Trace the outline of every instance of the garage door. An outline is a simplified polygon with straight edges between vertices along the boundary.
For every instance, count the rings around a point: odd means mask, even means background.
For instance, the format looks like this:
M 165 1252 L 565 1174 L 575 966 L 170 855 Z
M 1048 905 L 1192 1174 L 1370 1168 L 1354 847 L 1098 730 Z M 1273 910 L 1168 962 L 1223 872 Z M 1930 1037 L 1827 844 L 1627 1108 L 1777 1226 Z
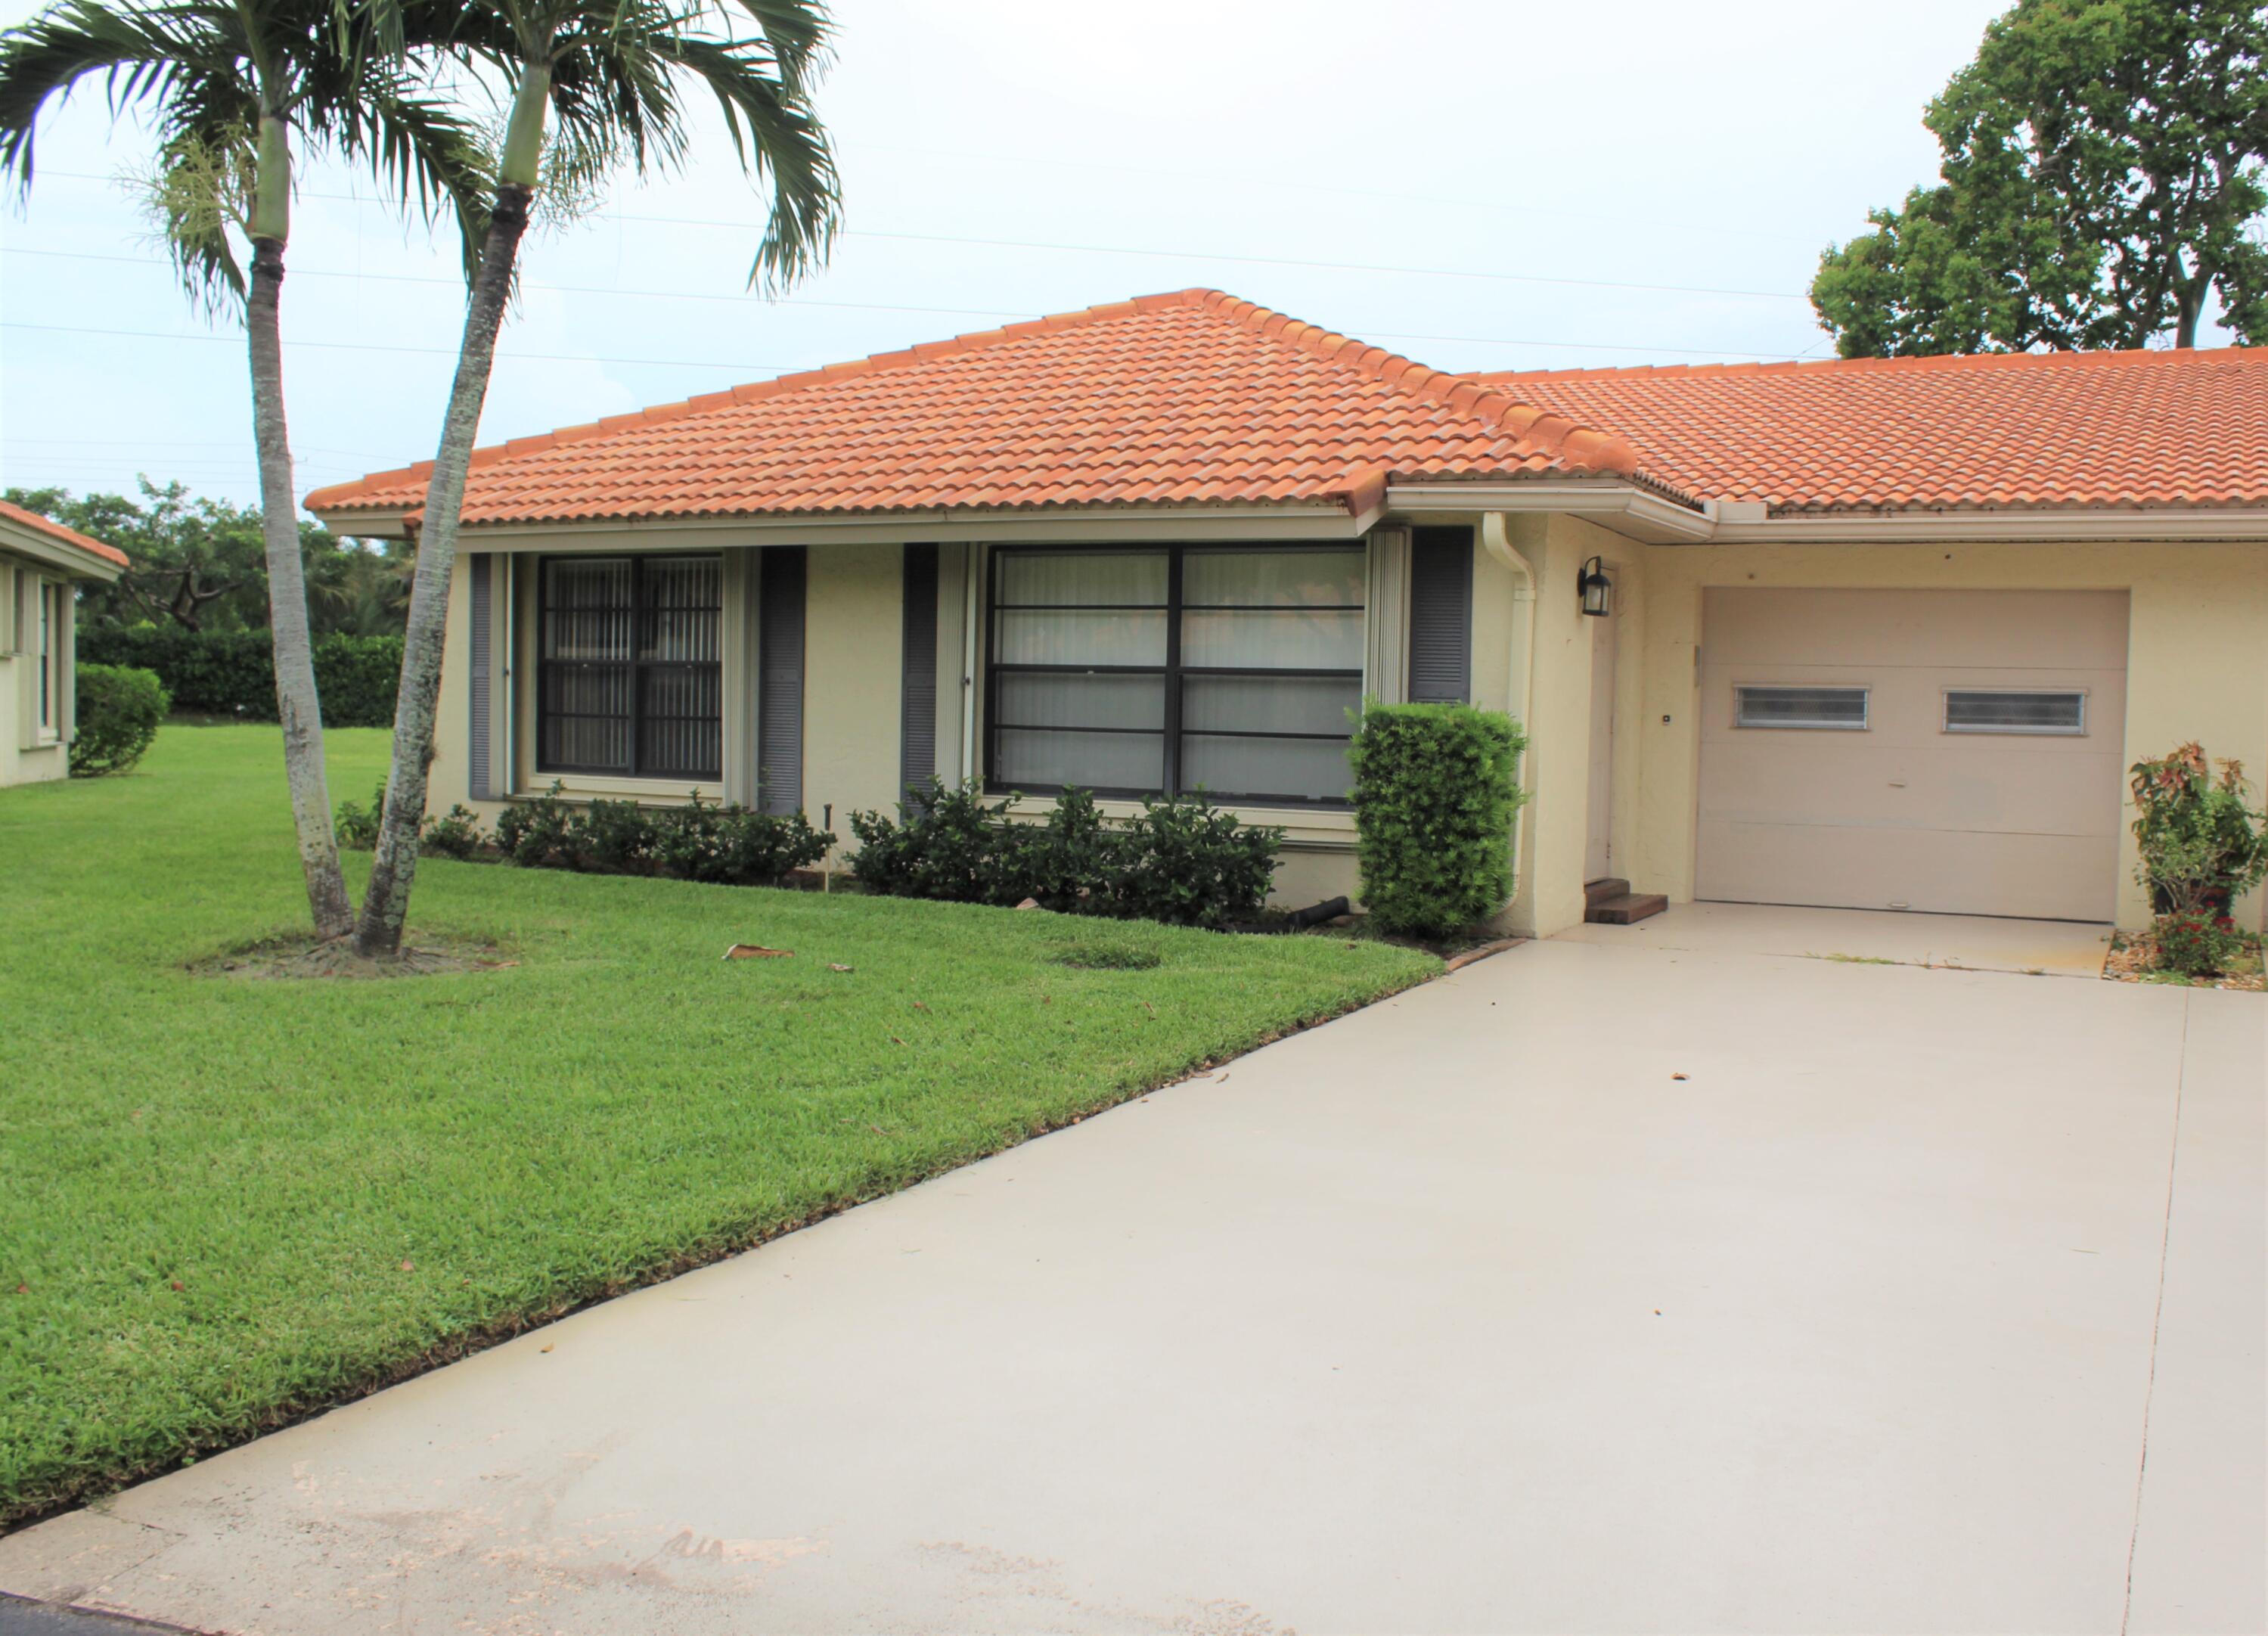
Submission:
M 2124 593 L 1936 592 L 1711 589 L 1705 596 L 1697 896 L 1706 899 L 2086 920 L 2111 919 L 2117 887 L 2127 615 Z

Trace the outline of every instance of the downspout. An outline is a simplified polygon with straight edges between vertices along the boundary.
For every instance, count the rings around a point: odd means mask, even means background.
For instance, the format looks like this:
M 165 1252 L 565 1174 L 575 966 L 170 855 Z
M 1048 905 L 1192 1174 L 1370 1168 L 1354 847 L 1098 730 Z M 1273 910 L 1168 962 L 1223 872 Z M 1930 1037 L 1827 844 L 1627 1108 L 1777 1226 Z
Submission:
M 1529 710 L 1533 677 L 1536 585 L 1535 569 L 1510 542 L 1507 513 L 1490 511 L 1482 515 L 1481 536 L 1484 550 L 1513 576 L 1513 603 L 1508 646 L 1506 709 L 1525 734 L 1532 734 Z M 1513 902 L 1517 903 L 1525 885 L 1520 875 L 1522 815 L 1527 803 L 1523 802 L 1513 811 L 1510 842 L 1513 881 Z M 1532 737 L 1522 760 L 1533 755 Z

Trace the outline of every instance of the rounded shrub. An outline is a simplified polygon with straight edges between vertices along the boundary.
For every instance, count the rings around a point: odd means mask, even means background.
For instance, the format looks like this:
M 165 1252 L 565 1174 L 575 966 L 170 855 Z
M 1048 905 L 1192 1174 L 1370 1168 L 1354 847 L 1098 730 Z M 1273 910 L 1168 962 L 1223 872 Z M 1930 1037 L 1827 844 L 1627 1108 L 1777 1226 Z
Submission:
M 76 667 L 76 723 L 68 754 L 69 771 L 73 777 L 95 777 L 128 770 L 145 754 L 171 707 L 170 696 L 156 674 L 145 668 L 83 663 Z
M 1367 703 L 1350 750 L 1362 894 L 1372 924 L 1382 932 L 1439 938 L 1458 932 L 1502 909 L 1513 893 L 1510 825 L 1524 797 L 1514 778 L 1524 737 L 1510 716 L 1463 704 L 1385 704 Z

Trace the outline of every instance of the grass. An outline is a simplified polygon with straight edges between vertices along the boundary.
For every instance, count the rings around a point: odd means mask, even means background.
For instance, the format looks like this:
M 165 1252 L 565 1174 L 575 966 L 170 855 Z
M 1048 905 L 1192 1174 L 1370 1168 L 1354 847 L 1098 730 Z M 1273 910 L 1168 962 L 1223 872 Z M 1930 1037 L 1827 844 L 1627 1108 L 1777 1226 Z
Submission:
M 604 1295 L 719 1255 L 1064 1124 L 1278 1034 L 1406 986 L 1440 969 L 1425 955 L 1363 940 L 1236 937 L 982 908 L 596 877 L 431 859 L 421 865 L 412 934 L 518 963 L 389 982 L 242 980 L 219 958 L 305 924 L 275 728 L 174 726 L 133 776 L 0 791 L 0 1011 L 9 1035 L 0 1108 L 0 1525 L 154 1472 Z M 385 734 L 365 729 L 330 734 L 333 791 L 361 792 L 379 776 Z M 721 960 L 735 940 L 795 951 L 792 959 Z

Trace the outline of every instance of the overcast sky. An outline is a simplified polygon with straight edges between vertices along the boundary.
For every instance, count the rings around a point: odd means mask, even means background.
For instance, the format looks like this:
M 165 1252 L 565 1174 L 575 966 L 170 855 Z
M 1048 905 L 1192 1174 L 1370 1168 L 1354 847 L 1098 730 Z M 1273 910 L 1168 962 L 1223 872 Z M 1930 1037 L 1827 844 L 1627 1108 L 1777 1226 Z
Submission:
M 509 319 L 482 432 L 487 442 L 1025 317 L 1189 285 L 1211 285 L 1450 369 L 1668 364 L 1829 354 L 1803 295 L 1822 246 L 1863 228 L 1865 210 L 1934 175 L 1935 146 L 1918 117 L 2004 0 L 1920 0 L 1895 9 L 1800 3 L 1539 4 L 1520 0 L 1357 4 L 1336 0 L 1157 0 L 1140 7 L 1032 0 L 840 0 L 839 56 L 821 102 L 842 159 L 849 231 L 828 268 L 775 305 L 745 292 L 759 203 L 726 157 L 664 181 L 619 184 L 596 215 L 527 242 L 525 302 Z M 130 491 L 137 472 L 245 502 L 255 496 L 241 330 L 192 313 L 116 177 L 145 158 L 146 137 L 85 94 L 44 127 L 33 196 L 0 218 L 0 483 Z M 289 405 L 301 490 L 431 455 L 462 315 L 453 248 L 370 202 L 343 172 L 303 176 L 284 307 Z M 0 22 L 30 16 L 28 0 L 0 0 Z

